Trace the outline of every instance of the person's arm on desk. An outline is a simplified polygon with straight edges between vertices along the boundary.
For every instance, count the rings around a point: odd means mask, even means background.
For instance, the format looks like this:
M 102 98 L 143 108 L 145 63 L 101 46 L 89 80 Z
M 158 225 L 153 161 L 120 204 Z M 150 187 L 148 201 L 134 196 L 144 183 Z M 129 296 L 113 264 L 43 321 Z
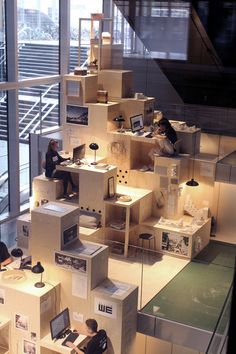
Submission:
M 67 341 L 66 343 L 66 347 L 67 346 L 71 348 L 77 353 L 83 353 L 84 354 L 84 352 L 79 349 L 79 348 L 74 345 L 75 344 L 69 341 Z

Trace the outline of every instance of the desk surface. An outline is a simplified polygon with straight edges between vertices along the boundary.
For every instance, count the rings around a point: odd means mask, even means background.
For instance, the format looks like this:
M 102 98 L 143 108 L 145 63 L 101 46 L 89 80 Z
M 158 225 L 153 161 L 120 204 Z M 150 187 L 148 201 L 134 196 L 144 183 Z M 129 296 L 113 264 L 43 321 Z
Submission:
M 37 274 L 33 274 L 30 270 L 7 270 L 5 271 L 0 273 L 0 287 L 5 289 L 6 288 L 12 289 L 16 291 L 18 291 L 40 298 L 53 289 L 53 286 L 57 287 L 59 283 L 57 282 L 50 283 L 50 284 L 45 281 L 45 286 L 41 288 L 37 288 L 33 285 L 38 281 L 38 276 Z
M 51 339 L 51 335 L 50 333 L 48 334 L 40 340 L 40 346 L 45 348 L 50 349 L 58 353 L 66 354 L 71 353 L 75 352 L 74 351 L 73 349 L 66 346 L 63 346 L 62 343 L 64 340 L 64 338 L 60 339 L 59 339 L 55 341 Z M 82 346 L 85 341 L 87 338 L 87 336 L 82 334 L 79 334 L 78 338 L 74 341 L 74 345 L 77 346 Z
M 129 138 L 133 141 L 149 143 L 150 144 L 155 144 L 157 139 L 155 138 L 157 137 L 148 138 L 144 136 L 140 135 L 137 135 L 128 130 L 127 130 L 123 133 L 121 133 L 117 131 L 114 131 L 108 132 L 115 135 L 118 135 Z
M 106 169 L 102 168 L 99 168 L 99 164 L 97 165 L 85 165 L 87 164 L 81 165 L 72 164 L 70 165 L 65 166 L 63 165 L 57 165 L 56 168 L 58 170 L 66 171 L 74 173 L 88 173 L 105 174 L 112 170 L 117 169 L 117 167 L 116 166 L 108 165 L 110 166 Z
M 166 218 L 167 222 L 165 223 L 160 223 L 158 218 L 153 217 L 149 218 L 143 222 L 143 225 L 151 226 L 156 229 L 167 231 L 171 232 L 180 233 L 184 235 L 191 236 L 193 235 L 205 225 L 210 222 L 209 218 L 206 220 L 200 225 L 191 225 L 192 217 L 184 216 L 182 217 L 183 221 L 183 225 L 182 227 L 178 227 L 176 223 L 176 225 L 167 219 Z
M 120 185 L 117 185 L 117 192 L 118 196 L 125 195 L 131 196 L 132 200 L 128 202 L 120 201 L 116 197 L 108 199 L 105 200 L 105 203 L 108 204 L 115 205 L 119 206 L 130 207 L 135 204 L 143 198 L 147 196 L 148 195 L 152 194 L 152 191 L 147 189 L 138 188 Z

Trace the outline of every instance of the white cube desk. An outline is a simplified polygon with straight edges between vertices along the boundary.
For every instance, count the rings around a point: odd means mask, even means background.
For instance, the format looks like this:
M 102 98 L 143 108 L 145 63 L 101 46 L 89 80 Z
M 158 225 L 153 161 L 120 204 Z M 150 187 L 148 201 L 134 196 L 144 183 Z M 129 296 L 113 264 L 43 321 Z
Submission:
M 111 176 L 114 180 L 114 188 L 116 188 L 117 174 L 117 167 L 115 166 L 109 165 L 109 168 L 107 169 L 98 168 L 98 165 L 79 165 L 73 164 L 68 166 L 57 165 L 57 170 L 66 171 L 70 172 L 74 174 L 78 174 L 79 182 L 79 198 L 78 203 L 80 208 L 86 210 L 100 213 L 103 217 L 104 213 L 104 198 L 108 198 L 108 181 Z
M 46 336 L 41 339 L 40 344 L 41 347 L 44 348 L 51 350 L 52 352 L 64 354 L 75 353 L 74 349 L 62 345 L 62 343 L 64 340 L 64 338 L 60 339 L 59 339 L 55 341 L 51 339 L 51 335 L 49 332 Z M 79 335 L 76 339 L 73 344 L 76 346 L 82 346 L 87 340 L 87 336 L 82 334 L 79 334 Z

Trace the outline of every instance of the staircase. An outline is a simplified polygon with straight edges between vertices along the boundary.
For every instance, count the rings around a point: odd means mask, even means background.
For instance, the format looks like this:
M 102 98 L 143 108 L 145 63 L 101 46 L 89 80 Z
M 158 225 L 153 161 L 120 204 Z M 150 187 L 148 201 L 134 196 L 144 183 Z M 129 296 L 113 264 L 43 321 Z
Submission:
M 29 78 L 47 76 L 55 75 L 59 75 L 59 45 L 51 44 L 29 43 L 24 43 L 19 50 L 19 74 L 21 79 L 25 79 Z M 78 65 L 78 46 L 70 46 L 70 71 L 74 71 L 74 67 Z M 81 62 L 84 62 L 87 58 L 87 48 L 85 47 L 81 49 Z
M 44 85 L 21 88 L 19 92 L 19 137 L 21 142 L 27 142 L 29 137 L 29 133 L 41 128 L 49 128 L 58 125 L 59 115 L 58 99 L 59 93 L 59 84 L 50 86 L 48 85 Z M 23 43 L 19 48 L 19 75 L 20 79 L 26 79 L 45 76 L 58 75 L 59 73 L 59 46 L 54 44 L 28 43 Z M 7 111 L 5 97 L 0 98 L 0 140 L 7 140 Z M 78 47 L 74 46 L 70 46 L 70 71 L 73 71 L 78 64 Z M 85 62 L 87 58 L 87 49 L 85 46 L 81 51 L 81 62 Z M 40 128 L 39 105 L 40 92 L 43 97 L 41 107 L 42 124 Z

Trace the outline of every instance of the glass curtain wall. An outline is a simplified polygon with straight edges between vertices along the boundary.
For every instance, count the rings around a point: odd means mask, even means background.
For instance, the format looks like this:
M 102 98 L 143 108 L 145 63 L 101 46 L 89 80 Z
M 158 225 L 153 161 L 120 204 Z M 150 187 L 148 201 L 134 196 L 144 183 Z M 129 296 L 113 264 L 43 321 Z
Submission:
M 8 152 L 7 135 L 8 135 L 7 112 L 7 98 L 5 90 L 0 90 L 0 215 L 8 212 Z M 5 0 L 0 0 L 0 82 L 5 81 L 6 77 L 6 54 L 5 31 Z
M 55 75 L 59 74 L 59 0 L 40 1 L 36 0 L 32 1 L 23 0 L 19 0 L 17 4 L 18 58 L 18 76 L 19 80 Z M 58 84 L 46 85 L 25 87 L 20 89 L 18 97 L 19 125 L 19 135 L 20 147 L 19 151 L 20 161 L 20 200 L 21 210 L 28 206 L 30 185 L 29 166 L 29 134 L 33 132 L 40 131 L 40 133 L 47 128 L 57 127 L 59 123 L 59 89 Z
M 5 81 L 6 77 L 6 56 L 5 37 L 5 15 L 4 17 L 5 9 L 5 2 L 4 0 L 0 0 L 0 82 Z M 2 92 L 0 96 L 1 98 L 2 96 Z
M 61 1 L 57 0 L 44 1 L 40 0 L 21 0 L 8 2 L 0 0 L 0 221 L 16 216 L 28 206 L 30 185 L 29 163 L 30 159 L 29 152 L 29 137 L 31 132 L 40 132 L 50 131 L 59 125 L 60 99 L 59 101 L 61 79 L 60 75 L 60 57 L 66 49 L 62 48 L 60 54 L 59 47 L 59 22 L 60 15 L 61 22 L 69 16 L 65 10 L 60 14 Z
M 0 91 L 2 96 L 0 100 L 0 218 L 1 220 L 1 216 L 9 211 L 8 188 L 8 149 L 7 136 L 8 132 L 7 117 L 7 103 L 6 105 L 7 99 L 6 92 L 4 91 Z
M 59 74 L 59 1 L 57 0 L 40 1 L 36 0 L 19 0 L 17 4 L 17 20 L 18 42 L 18 57 L 19 79 L 21 79 Z
M 68 6 L 58 0 L 21 0 L 9 2 L 0 0 L 0 120 L 0 142 L 1 146 L 0 161 L 1 174 L 0 193 L 0 200 L 4 199 L 5 204 L 4 211 L 0 211 L 2 219 L 8 216 L 4 212 L 9 212 L 8 217 L 18 215 L 21 209 L 20 204 L 25 207 L 28 201 L 30 176 L 29 175 L 29 132 L 43 131 L 56 127 L 59 123 L 59 98 L 62 94 L 60 90 L 60 71 L 65 62 L 61 59 L 66 57 L 65 38 L 60 52 L 59 48 L 60 32 L 60 23 L 64 23 L 68 17 L 67 8 L 70 12 L 71 30 L 71 53 L 70 58 L 71 70 L 78 65 L 78 30 L 79 18 L 90 17 L 90 13 L 101 13 L 103 1 L 91 2 L 84 0 L 67 0 Z M 6 48 L 11 45 L 11 51 L 9 57 L 6 56 Z M 8 100 L 12 111 L 8 114 L 7 106 Z M 9 89 L 10 99 L 6 95 Z M 65 10 L 60 14 L 60 7 Z M 89 28 L 84 31 L 89 34 Z M 9 160 L 15 161 L 9 164 Z M 6 29 L 8 35 L 5 37 Z M 14 148 L 12 143 L 7 142 L 14 142 Z M 29 85 L 26 84 L 29 79 Z
M 45 84 L 47 85 L 34 86 L 21 88 L 19 91 L 18 100 L 19 124 L 19 135 L 20 147 L 19 151 L 20 157 L 20 199 L 21 211 L 28 207 L 30 179 L 29 159 L 29 139 L 30 133 L 36 133 L 43 134 L 41 133 L 58 127 L 59 121 L 59 84 Z

